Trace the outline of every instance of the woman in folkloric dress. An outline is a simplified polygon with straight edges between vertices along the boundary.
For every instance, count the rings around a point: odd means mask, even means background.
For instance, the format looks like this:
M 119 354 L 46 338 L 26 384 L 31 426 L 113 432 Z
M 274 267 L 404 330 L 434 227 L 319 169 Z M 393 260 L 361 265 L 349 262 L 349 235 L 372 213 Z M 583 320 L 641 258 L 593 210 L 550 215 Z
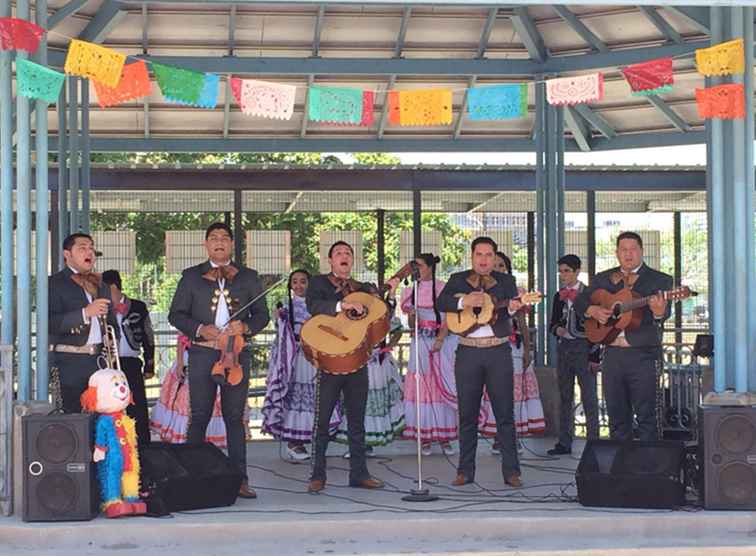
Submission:
M 287 291 L 288 306 L 279 308 L 276 322 L 277 334 L 271 350 L 266 387 L 266 394 L 262 410 L 263 419 L 262 431 L 271 435 L 278 440 L 287 442 L 286 456 L 293 461 L 302 461 L 310 457 L 305 445 L 311 442 L 314 423 L 316 369 L 305 359 L 299 338 L 299 333 L 303 324 L 310 316 L 306 306 L 305 298 L 310 276 L 308 272 L 300 269 L 292 272 L 289 277 Z M 338 407 L 330 420 L 331 433 L 335 433 L 339 420 Z
M 525 304 L 513 317 L 513 332 L 510 338 L 512 352 L 514 376 L 514 417 L 518 441 L 518 450 L 523 449 L 519 438 L 536 435 L 543 434 L 545 430 L 544 414 L 537 380 L 532 359 L 529 334 L 526 316 L 530 308 Z M 486 393 L 482 408 L 486 413 L 485 422 L 481 428 L 481 434 L 488 436 L 495 435 L 495 419 Z M 497 251 L 494 266 L 495 271 L 512 274 L 511 260 L 503 253 Z M 498 445 L 494 442 L 491 452 L 499 454 Z M 526 291 L 521 288 L 517 288 L 520 294 Z
M 436 309 L 436 300 L 446 283 L 436 279 L 436 265 L 441 260 L 430 252 L 419 256 L 416 260 L 420 273 L 420 281 L 402 291 L 400 303 L 401 310 L 408 315 L 410 331 L 413 335 L 407 372 L 404 383 L 405 438 L 416 440 L 419 428 L 423 455 L 431 455 L 431 443 L 438 442 L 444 454 L 452 456 L 455 452 L 450 442 L 458 438 L 458 413 L 454 369 L 457 335 L 449 334 L 442 314 Z M 418 427 L 416 405 L 418 394 L 416 384 L 415 352 L 418 348 L 420 388 L 420 422 Z M 415 319 L 417 319 L 418 337 L 414 337 Z M 417 287 L 417 307 L 415 307 L 415 287 Z

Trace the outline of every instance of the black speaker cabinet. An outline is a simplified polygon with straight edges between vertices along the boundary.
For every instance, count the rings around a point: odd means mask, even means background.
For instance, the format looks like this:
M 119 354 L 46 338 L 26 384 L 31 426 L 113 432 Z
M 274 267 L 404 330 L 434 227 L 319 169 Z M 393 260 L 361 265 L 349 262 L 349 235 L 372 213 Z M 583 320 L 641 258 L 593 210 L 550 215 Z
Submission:
M 22 418 L 23 438 L 23 510 L 22 517 L 24 521 L 77 521 L 93 519 L 99 512 L 99 499 L 94 465 L 92 461 L 92 446 L 94 430 L 94 416 L 80 414 L 30 415 Z
M 579 502 L 585 506 L 641 508 L 673 508 L 684 505 L 685 486 L 683 479 L 683 464 L 685 460 L 684 443 L 675 441 L 641 441 L 589 440 L 586 445 L 576 472 L 576 478 Z
M 223 452 L 211 443 L 197 444 L 184 444 L 152 443 L 141 450 L 142 486 L 148 490 L 151 499 L 170 512 L 216 507 L 229 506 L 235 503 L 243 479 L 235 466 Z
M 706 509 L 756 509 L 756 407 L 721 407 L 709 406 L 699 408 L 699 461 L 704 469 L 701 475 L 703 484 L 699 486 L 699 492 L 703 495 L 704 505 Z

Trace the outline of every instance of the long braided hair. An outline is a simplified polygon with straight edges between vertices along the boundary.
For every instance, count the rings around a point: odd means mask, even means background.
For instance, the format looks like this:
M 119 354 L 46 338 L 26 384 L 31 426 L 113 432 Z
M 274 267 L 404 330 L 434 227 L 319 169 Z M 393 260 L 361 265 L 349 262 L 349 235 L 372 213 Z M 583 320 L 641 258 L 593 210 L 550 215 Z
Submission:
M 292 284 L 293 276 L 297 274 L 304 274 L 307 278 L 309 283 L 311 276 L 307 270 L 303 269 L 296 269 L 291 272 L 288 278 L 287 285 L 288 311 L 289 309 L 289 326 L 291 327 L 292 333 L 295 333 L 295 328 L 293 303 L 293 299 L 291 294 L 292 288 Z
M 432 274 L 432 294 L 433 306 L 436 322 L 439 326 L 441 323 L 441 316 L 437 306 L 436 275 L 436 265 L 441 261 L 439 257 L 431 253 L 423 253 L 416 258 L 423 261 L 427 266 L 431 268 Z M 415 286 L 413 286 L 410 296 L 414 303 L 414 300 L 415 291 L 414 290 Z

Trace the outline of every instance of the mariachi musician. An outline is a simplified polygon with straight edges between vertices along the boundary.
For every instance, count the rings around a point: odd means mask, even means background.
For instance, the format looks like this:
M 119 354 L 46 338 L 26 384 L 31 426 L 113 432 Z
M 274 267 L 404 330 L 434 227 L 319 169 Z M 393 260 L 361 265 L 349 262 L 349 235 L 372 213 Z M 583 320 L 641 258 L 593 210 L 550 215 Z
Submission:
M 246 341 L 266 327 L 270 319 L 265 299 L 261 297 L 240 315 L 229 322 L 232 315 L 263 292 L 257 272 L 232 261 L 233 236 L 230 227 L 223 223 L 214 223 L 207 228 L 204 243 L 209 260 L 184 271 L 173 298 L 168 318 L 169 322 L 192 341 L 189 351 L 190 421 L 187 436 L 188 443 L 203 443 L 214 406 L 219 381 L 211 372 L 221 355 L 219 341 L 225 333 L 232 338 L 242 336 Z M 237 358 L 242 372 L 238 384 L 232 381 L 220 383 L 222 415 L 226 428 L 229 457 L 244 478 L 238 494 L 243 498 L 256 498 L 256 492 L 249 486 L 247 473 L 245 435 L 243 416 L 248 397 L 249 375 L 251 355 L 248 349 L 242 349 Z
M 367 468 L 366 460 L 365 427 L 364 423 L 368 391 L 368 370 L 364 366 L 355 372 L 347 374 L 330 374 L 319 370 L 315 430 L 313 468 L 308 490 L 311 494 L 325 489 L 326 479 L 326 452 L 329 441 L 329 422 L 335 406 L 343 391 L 345 409 L 347 418 L 350 458 L 349 484 L 353 487 L 372 489 L 383 488 L 384 482 L 371 476 Z M 358 291 L 377 295 L 377 289 L 370 284 L 358 282 L 350 277 L 354 261 L 354 253 L 351 245 L 343 241 L 337 241 L 329 248 L 328 257 L 332 272 L 315 276 L 311 279 L 306 295 L 307 307 L 312 316 L 325 314 L 332 316 L 344 311 L 362 312 L 366 309 L 359 303 L 351 303 L 342 301 L 347 294 Z M 399 283 L 399 278 L 393 278 L 387 282 L 393 291 Z

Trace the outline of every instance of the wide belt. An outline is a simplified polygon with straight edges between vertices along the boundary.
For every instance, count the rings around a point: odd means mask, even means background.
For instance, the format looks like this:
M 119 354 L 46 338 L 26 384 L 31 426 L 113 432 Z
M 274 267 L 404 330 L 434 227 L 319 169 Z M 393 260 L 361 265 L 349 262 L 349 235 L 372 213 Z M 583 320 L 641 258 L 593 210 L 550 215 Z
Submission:
M 493 336 L 487 337 L 467 337 L 459 336 L 459 344 L 467 347 L 486 348 L 498 346 L 503 344 L 508 341 L 508 338 L 501 338 Z
M 99 355 L 103 344 L 87 344 L 80 346 L 61 344 L 51 344 L 49 351 L 61 353 L 81 354 L 88 355 Z

